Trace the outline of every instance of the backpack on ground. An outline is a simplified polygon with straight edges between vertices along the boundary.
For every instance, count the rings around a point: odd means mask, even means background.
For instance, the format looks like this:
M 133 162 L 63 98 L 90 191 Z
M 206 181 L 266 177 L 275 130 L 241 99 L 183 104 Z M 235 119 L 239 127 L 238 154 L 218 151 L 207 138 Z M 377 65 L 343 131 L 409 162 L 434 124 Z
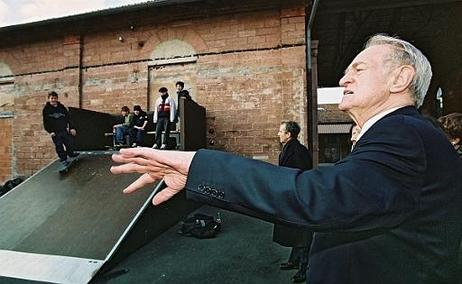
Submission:
M 221 221 L 218 217 L 217 221 L 213 216 L 211 216 L 199 213 L 185 219 L 178 233 L 185 236 L 190 236 L 195 237 L 201 239 L 212 238 L 216 236 L 221 229 Z

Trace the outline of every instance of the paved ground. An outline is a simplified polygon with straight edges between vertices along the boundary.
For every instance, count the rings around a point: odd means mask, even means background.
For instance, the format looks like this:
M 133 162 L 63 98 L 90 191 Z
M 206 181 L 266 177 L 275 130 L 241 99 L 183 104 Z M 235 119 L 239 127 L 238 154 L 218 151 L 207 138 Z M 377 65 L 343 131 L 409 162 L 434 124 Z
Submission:
M 162 235 L 133 254 L 117 265 L 111 272 L 117 275 L 117 271 L 128 270 L 128 272 L 106 280 L 93 281 L 97 283 L 184 283 L 263 283 L 267 284 L 278 283 L 291 283 L 291 277 L 296 271 L 282 271 L 278 269 L 279 263 L 285 261 L 290 251 L 289 248 L 282 247 L 272 242 L 272 225 L 257 219 L 234 213 L 205 206 L 196 211 L 213 215 L 220 211 L 223 222 L 222 232 L 214 239 L 199 239 L 181 236 L 177 232 L 179 225 L 173 227 Z
M 223 223 L 222 231 L 216 238 L 203 240 L 179 235 L 177 231 L 180 225 L 176 225 L 148 244 L 128 257 L 112 269 L 106 276 L 113 276 L 107 279 L 102 279 L 91 282 L 95 284 L 149 283 L 166 283 L 171 284 L 180 283 L 184 284 L 207 283 L 207 284 L 250 283 L 280 284 L 291 283 L 291 278 L 296 271 L 279 271 L 279 263 L 287 259 L 290 249 L 278 245 L 272 242 L 272 224 L 236 213 L 220 210 L 212 207 L 204 206 L 195 211 L 212 215 L 220 212 Z M 0 283 L 13 284 L 38 283 L 38 282 L 0 278 Z M 124 270 L 128 272 L 121 274 L 117 273 Z

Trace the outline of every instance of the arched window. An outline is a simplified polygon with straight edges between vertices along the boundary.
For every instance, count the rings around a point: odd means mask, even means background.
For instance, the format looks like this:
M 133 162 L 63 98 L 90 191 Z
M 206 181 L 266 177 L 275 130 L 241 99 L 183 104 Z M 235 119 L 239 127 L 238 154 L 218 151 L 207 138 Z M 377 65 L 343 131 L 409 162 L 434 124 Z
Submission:
M 179 40 L 171 40 L 159 43 L 151 54 L 151 58 L 153 61 L 153 65 L 159 65 L 179 63 L 193 62 L 197 61 L 196 53 L 193 47 L 189 43 Z
M 0 62 L 0 84 L 3 84 L 14 83 L 14 75 L 8 65 L 2 62 Z

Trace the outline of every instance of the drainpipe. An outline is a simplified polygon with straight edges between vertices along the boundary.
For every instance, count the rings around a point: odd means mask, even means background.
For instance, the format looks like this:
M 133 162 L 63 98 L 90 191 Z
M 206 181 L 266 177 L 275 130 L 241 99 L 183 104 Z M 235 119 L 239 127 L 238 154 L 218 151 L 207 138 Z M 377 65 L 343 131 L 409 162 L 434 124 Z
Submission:
M 81 33 L 79 39 L 79 59 L 78 68 L 79 72 L 78 77 L 78 86 L 79 104 L 79 108 L 82 108 L 83 106 L 83 58 L 84 46 L 83 48 L 84 42 L 83 44 L 84 37 Z
M 311 152 L 313 159 L 313 167 L 317 169 L 319 162 L 319 145 L 318 141 L 317 118 L 317 86 L 314 84 L 313 79 L 311 41 L 311 31 L 319 1 L 320 0 L 314 0 L 312 1 L 307 1 L 305 5 L 305 24 L 306 38 L 305 36 L 306 44 L 306 71 L 307 93 L 307 110 L 308 132 L 309 137 L 308 144 L 309 151 Z M 309 8 L 309 3 L 312 2 L 311 11 Z

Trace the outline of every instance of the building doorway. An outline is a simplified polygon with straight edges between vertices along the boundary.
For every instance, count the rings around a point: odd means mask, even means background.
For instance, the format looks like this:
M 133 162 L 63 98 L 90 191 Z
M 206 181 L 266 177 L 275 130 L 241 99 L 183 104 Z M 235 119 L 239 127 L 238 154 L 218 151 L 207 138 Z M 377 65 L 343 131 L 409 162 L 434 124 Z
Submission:
M 185 88 L 190 94 L 193 100 L 197 101 L 196 78 L 196 66 L 195 62 L 191 62 L 187 63 L 180 63 L 168 64 L 149 66 L 148 75 L 148 105 L 147 109 L 153 112 L 156 99 L 159 97 L 159 88 L 164 87 L 168 88 L 169 94 L 175 101 L 178 106 L 178 100 L 176 92 L 176 87 L 175 85 L 177 81 L 181 81 L 185 83 Z

